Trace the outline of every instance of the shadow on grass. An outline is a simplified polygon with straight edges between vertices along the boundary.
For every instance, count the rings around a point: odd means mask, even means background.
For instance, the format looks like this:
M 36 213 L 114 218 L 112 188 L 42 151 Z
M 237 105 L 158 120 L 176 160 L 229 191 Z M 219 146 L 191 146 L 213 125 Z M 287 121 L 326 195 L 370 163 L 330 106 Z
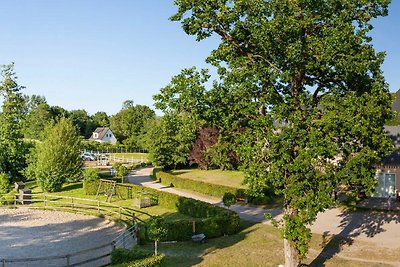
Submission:
M 390 212 L 383 210 L 374 210 L 376 209 L 369 210 L 363 209 L 358 211 L 344 211 L 340 216 L 341 218 L 340 227 L 342 231 L 329 240 L 327 238 L 330 232 L 325 232 L 323 235 L 323 241 L 321 245 L 323 249 L 315 259 L 311 263 L 309 266 L 323 266 L 330 259 L 340 252 L 342 247 L 346 245 L 350 246 L 354 243 L 354 239 L 360 235 L 364 235 L 369 238 L 373 238 L 379 234 L 386 231 L 384 225 L 393 222 L 400 223 L 400 217 L 398 212 Z
M 196 243 L 192 241 L 185 241 L 173 243 L 166 242 L 159 245 L 159 251 L 167 255 L 166 262 L 166 266 L 185 267 L 193 266 L 202 262 L 207 255 L 211 255 L 226 248 L 231 247 L 242 241 L 255 230 L 250 228 L 256 224 L 248 221 L 241 221 L 241 229 L 239 233 L 227 236 L 217 238 L 207 239 L 205 243 Z M 153 251 L 153 243 L 147 243 L 144 247 L 148 250 Z M 228 261 L 231 259 L 226 259 L 224 260 Z
M 71 184 L 65 185 L 62 189 L 61 191 L 66 191 L 75 190 L 83 188 L 83 184 L 81 183 L 73 183 Z

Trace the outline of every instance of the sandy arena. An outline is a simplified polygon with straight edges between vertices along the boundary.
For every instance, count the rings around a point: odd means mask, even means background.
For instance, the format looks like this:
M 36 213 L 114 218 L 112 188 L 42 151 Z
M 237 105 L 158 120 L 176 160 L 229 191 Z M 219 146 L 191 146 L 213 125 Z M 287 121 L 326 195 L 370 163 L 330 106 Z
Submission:
M 64 255 L 77 252 L 110 243 L 117 235 L 123 231 L 124 227 L 116 224 L 107 220 L 96 217 L 63 212 L 36 210 L 21 207 L 16 209 L 12 208 L 0 208 L 0 262 L 4 259 L 32 258 Z M 59 266 L 66 265 L 66 259 L 57 261 L 20 263 L 7 263 L 6 267 L 25 266 Z M 70 264 L 87 258 L 90 256 L 95 256 L 103 254 L 110 250 L 111 246 L 100 250 L 91 252 L 91 254 L 81 255 L 71 259 Z M 101 261 L 89 264 L 86 266 L 98 266 L 103 264 L 107 259 Z

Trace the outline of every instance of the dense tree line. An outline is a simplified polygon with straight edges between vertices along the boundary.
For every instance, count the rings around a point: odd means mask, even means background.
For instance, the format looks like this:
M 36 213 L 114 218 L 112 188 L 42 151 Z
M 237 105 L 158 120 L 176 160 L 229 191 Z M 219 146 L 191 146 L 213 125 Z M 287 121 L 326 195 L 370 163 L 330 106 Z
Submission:
M 149 107 L 141 105 L 134 105 L 132 100 L 124 102 L 121 111 L 110 117 L 104 112 L 98 112 L 91 116 L 83 109 L 70 111 L 58 106 L 50 106 L 44 97 L 35 95 L 29 96 L 23 94 L 24 87 L 19 85 L 14 70 L 14 64 L 1 66 L 0 96 L 2 101 L 0 116 L 0 194 L 5 193 L 10 183 L 14 181 L 29 179 L 35 179 L 44 191 L 58 191 L 64 182 L 72 182 L 81 178 L 82 161 L 80 157 L 80 152 L 88 142 L 84 140 L 90 137 L 96 127 L 111 127 L 118 139 L 120 145 L 128 149 L 143 149 L 147 147 L 145 135 L 150 128 L 146 125 L 151 125 L 152 121 L 156 119 L 155 113 Z M 91 142 L 98 147 L 98 142 Z

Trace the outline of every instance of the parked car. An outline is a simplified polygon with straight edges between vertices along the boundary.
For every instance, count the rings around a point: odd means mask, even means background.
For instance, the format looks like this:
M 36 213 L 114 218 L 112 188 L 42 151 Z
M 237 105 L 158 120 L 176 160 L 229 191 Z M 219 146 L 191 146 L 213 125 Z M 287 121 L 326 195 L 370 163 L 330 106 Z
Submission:
M 95 161 L 97 159 L 95 155 L 89 152 L 84 152 L 81 156 L 82 160 L 87 161 Z

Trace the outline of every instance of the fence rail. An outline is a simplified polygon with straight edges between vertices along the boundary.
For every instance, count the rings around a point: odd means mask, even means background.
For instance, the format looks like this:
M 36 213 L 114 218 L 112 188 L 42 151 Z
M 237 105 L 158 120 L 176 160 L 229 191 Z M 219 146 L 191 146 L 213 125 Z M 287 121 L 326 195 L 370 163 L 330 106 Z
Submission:
M 68 254 L 55 256 L 28 258 L 18 258 L 10 259 L 4 258 L 0 259 L 0 267 L 38 266 L 59 266 L 63 267 L 82 266 L 107 266 L 110 262 L 109 257 L 113 248 L 131 248 L 137 245 L 137 225 L 133 225 L 122 233 L 109 243 L 97 247 L 91 248 Z M 65 196 L 55 195 L 43 193 L 44 194 L 23 194 L 21 198 L 17 193 L 9 204 L 17 205 L 18 203 L 29 204 L 29 208 L 39 208 L 57 210 L 79 211 L 88 214 L 97 213 L 109 217 L 128 220 L 132 220 L 135 212 L 144 213 L 138 210 L 125 208 L 114 204 L 97 200 Z M 94 262 L 98 262 L 102 260 L 101 264 L 94 264 Z M 100 253 L 93 253 L 98 250 Z M 90 254 L 97 254 L 94 256 Z M 1 200 L 2 195 L 0 195 Z M 108 258 L 104 260 L 101 259 Z

